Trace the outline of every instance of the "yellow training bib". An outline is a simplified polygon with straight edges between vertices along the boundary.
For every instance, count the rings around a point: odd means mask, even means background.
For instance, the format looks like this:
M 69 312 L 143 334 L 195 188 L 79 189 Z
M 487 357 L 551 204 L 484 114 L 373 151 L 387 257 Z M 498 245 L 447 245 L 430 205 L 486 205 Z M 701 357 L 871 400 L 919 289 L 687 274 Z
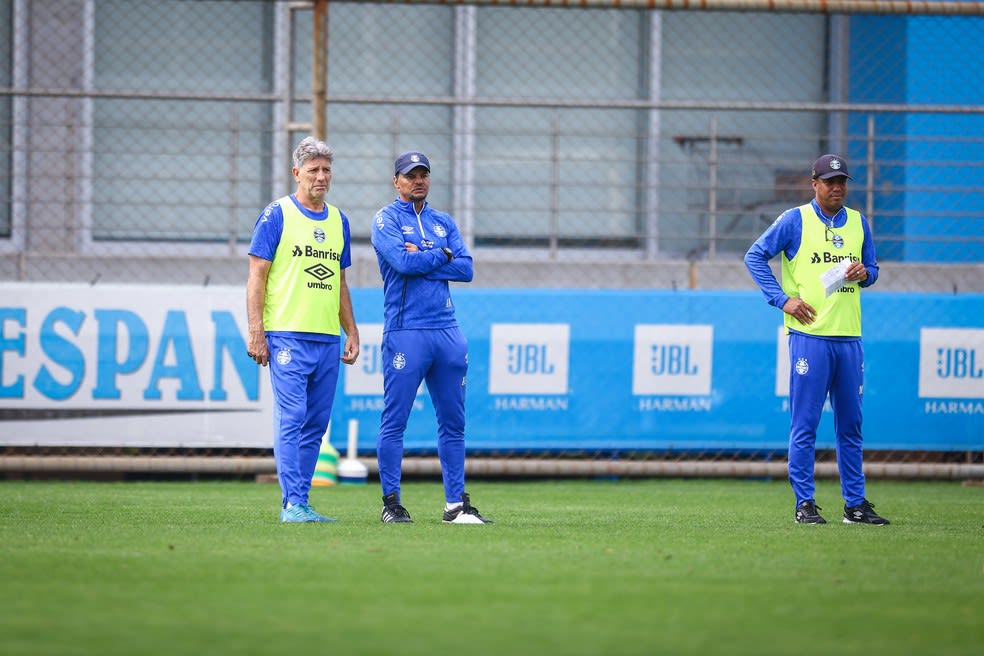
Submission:
M 292 198 L 288 196 L 278 201 L 283 213 L 283 230 L 267 279 L 264 312 L 264 327 L 266 331 L 289 331 L 340 335 L 339 309 L 340 305 L 340 263 L 344 242 L 341 215 L 337 207 L 327 204 L 327 216 L 324 220 L 311 219 L 298 208 Z

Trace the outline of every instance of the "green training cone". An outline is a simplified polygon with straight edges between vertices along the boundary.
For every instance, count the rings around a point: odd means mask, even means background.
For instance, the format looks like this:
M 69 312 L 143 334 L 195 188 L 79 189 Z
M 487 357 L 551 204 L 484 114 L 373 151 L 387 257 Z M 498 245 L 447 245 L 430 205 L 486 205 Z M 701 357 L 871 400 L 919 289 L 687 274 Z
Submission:
M 337 469 L 339 453 L 327 440 L 327 435 L 320 449 L 312 481 L 312 486 L 329 486 L 336 485 L 338 481 Z

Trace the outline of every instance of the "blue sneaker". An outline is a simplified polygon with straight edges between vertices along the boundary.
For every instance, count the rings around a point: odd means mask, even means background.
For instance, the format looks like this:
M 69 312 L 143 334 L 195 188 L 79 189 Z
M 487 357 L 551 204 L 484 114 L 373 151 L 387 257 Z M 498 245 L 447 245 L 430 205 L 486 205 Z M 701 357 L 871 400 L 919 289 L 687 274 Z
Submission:
M 323 516 L 314 511 L 308 504 L 295 504 L 289 508 L 281 510 L 280 521 L 286 523 L 320 523 L 335 522 L 335 519 Z
M 300 504 L 296 504 L 288 508 L 282 509 L 280 516 L 280 521 L 283 523 L 302 523 L 311 522 L 311 519 Z
M 300 504 L 305 510 L 310 519 L 311 522 L 324 523 L 331 523 L 338 521 L 334 518 L 324 516 L 318 513 L 308 504 Z

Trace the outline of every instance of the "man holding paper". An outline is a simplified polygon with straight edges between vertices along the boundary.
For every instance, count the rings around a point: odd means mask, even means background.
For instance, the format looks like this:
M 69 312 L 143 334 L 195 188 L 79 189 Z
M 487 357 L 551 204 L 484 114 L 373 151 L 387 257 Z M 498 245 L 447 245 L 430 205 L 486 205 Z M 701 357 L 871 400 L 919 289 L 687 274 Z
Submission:
M 844 502 L 844 522 L 881 525 L 890 523 L 878 515 L 865 496 L 862 431 L 863 355 L 861 328 L 860 289 L 871 286 L 877 280 L 879 270 L 869 225 L 863 214 L 844 205 L 849 175 L 845 159 L 828 153 L 815 160 L 812 170 L 812 186 L 816 196 L 810 203 L 785 211 L 753 244 L 744 257 L 745 265 L 770 304 L 782 310 L 789 342 L 791 423 L 788 457 L 789 478 L 795 497 L 794 520 L 806 524 L 826 524 L 816 503 L 814 474 L 816 433 L 828 394 L 834 415 L 837 460 Z M 781 253 L 781 285 L 767 263 Z

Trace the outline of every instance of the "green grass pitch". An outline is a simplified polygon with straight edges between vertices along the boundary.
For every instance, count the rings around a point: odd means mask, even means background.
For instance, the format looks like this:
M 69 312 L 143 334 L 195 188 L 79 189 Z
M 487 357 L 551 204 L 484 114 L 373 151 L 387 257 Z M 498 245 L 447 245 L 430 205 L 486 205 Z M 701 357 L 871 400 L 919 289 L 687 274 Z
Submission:
M 869 481 L 869 497 L 893 524 L 886 527 L 843 525 L 837 482 L 820 482 L 817 497 L 829 524 L 803 527 L 792 522 L 792 495 L 784 481 L 662 480 L 499 482 L 477 480 L 468 484 L 474 504 L 497 523 L 489 526 L 454 526 L 441 524 L 442 490 L 435 481 L 405 483 L 402 500 L 416 520 L 412 525 L 381 525 L 378 484 L 314 489 L 311 505 L 341 521 L 324 525 L 280 525 L 278 487 L 240 482 L 145 482 L 121 483 L 0 481 L 0 654 L 6 656 L 243 654 L 368 655 L 736 654 L 941 655 L 984 654 L 984 487 L 940 483 Z

